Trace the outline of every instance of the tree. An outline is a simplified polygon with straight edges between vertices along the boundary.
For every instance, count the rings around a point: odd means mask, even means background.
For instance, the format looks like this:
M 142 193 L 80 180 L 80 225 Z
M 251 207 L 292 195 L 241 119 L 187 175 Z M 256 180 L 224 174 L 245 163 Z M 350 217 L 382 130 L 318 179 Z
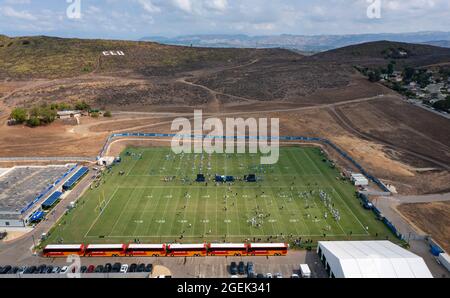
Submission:
M 392 75 L 394 73 L 394 69 L 395 63 L 394 61 L 391 61 L 388 66 L 387 70 L 387 74 L 390 75 Z
M 450 111 L 450 100 L 448 96 L 446 100 L 444 100 L 438 101 L 433 104 L 433 107 L 436 109 L 444 111 Z
M 86 111 L 90 110 L 90 106 L 84 101 L 80 102 L 77 102 L 74 107 L 75 107 L 76 110 Z
M 18 123 L 24 123 L 27 119 L 28 115 L 26 110 L 22 108 L 15 108 L 11 113 L 10 118 L 14 120 Z
M 112 113 L 109 111 L 105 111 L 103 115 L 104 117 L 108 117 L 108 118 L 112 117 Z
M 41 107 L 39 113 L 39 118 L 44 122 L 48 124 L 51 123 L 55 120 L 57 116 L 57 112 L 48 107 Z
M 41 122 L 39 118 L 37 117 L 31 116 L 33 117 L 30 117 L 27 121 L 27 125 L 31 127 L 36 127 L 41 125 Z
M 405 80 L 407 81 L 411 81 L 415 73 L 415 69 L 411 67 L 405 67 L 403 74 Z
M 380 71 L 379 70 L 376 70 L 372 71 L 368 73 L 369 81 L 373 82 L 377 82 L 380 81 L 381 77 Z

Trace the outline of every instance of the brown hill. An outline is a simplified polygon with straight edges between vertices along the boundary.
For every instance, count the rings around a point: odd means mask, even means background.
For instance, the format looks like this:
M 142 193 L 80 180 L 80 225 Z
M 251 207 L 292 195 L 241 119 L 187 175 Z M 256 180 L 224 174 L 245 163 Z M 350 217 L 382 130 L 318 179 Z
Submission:
M 366 67 L 385 66 L 391 61 L 396 61 L 397 65 L 404 66 L 423 66 L 450 61 L 450 49 L 428 45 L 403 43 L 386 41 L 379 41 L 349 46 L 321 53 L 315 55 L 309 58 L 314 61 L 330 61 L 338 63 L 342 63 Z
M 191 70 L 206 67 L 212 67 L 220 65 L 231 65 L 249 60 L 253 55 L 263 54 L 265 50 L 241 49 L 217 49 L 168 46 L 150 42 L 141 42 L 105 40 L 69 39 L 42 36 L 34 37 L 23 37 L 11 38 L 4 36 L 0 36 L 0 78 L 8 77 L 13 78 L 55 78 L 72 77 L 94 72 L 106 72 L 131 71 L 149 75 L 169 74 L 175 72 Z M 103 56 L 102 51 L 123 51 L 125 56 Z

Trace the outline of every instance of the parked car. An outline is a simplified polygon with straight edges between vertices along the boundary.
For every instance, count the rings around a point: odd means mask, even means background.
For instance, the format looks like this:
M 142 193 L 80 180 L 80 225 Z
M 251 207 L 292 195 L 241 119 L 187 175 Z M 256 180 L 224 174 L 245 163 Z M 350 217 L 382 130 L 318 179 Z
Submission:
M 255 273 L 254 268 L 254 264 L 252 262 L 248 262 L 247 265 L 247 272 L 249 275 L 252 274 L 254 275 Z
M 45 274 L 51 274 L 53 271 L 53 265 L 52 267 L 51 265 L 47 267 L 45 271 Z
M 256 275 L 256 278 L 260 279 L 264 279 L 265 278 L 264 274 L 263 274 L 260 273 Z
M 230 271 L 231 275 L 237 275 L 238 273 L 238 268 L 236 262 L 231 262 L 230 267 Z
M 27 266 L 23 266 L 21 267 L 20 267 L 17 273 L 20 274 L 24 274 L 27 269 Z
M 95 269 L 95 273 L 102 273 L 104 270 L 104 266 L 102 265 L 98 265 Z
M 89 265 L 88 270 L 87 268 L 87 273 L 93 273 L 95 270 L 95 266 L 93 265 Z
M 120 273 L 126 274 L 128 271 L 128 267 L 130 267 L 126 264 L 123 264 L 120 269 Z
M 52 271 L 52 274 L 59 274 L 61 270 L 62 269 L 58 266 L 55 266 Z
M 238 272 L 240 275 L 244 275 L 245 273 L 245 266 L 244 262 L 240 261 L 242 262 L 239 262 L 238 268 Z
M 37 268 L 36 266 L 31 266 L 27 268 L 24 272 L 24 274 L 34 274 L 36 272 Z
M 86 273 L 87 271 L 87 267 L 85 266 L 81 266 L 80 271 L 80 273 Z
M 63 266 L 60 270 L 59 274 L 60 272 L 60 274 L 64 274 L 68 273 L 69 267 L 67 266 Z
M 152 273 L 153 271 L 153 265 L 151 264 L 147 264 L 144 271 L 148 273 Z
M 41 265 L 37 268 L 36 273 L 39 274 L 44 274 L 46 272 L 47 266 L 45 265 Z
M 272 274 L 271 273 L 267 273 L 266 276 L 266 278 L 273 278 Z
M 283 278 L 283 277 L 282 273 L 276 273 L 275 276 L 275 278 L 279 278 L 277 279 L 282 278 Z
M 19 267 L 14 267 L 6 274 L 17 274 L 20 269 Z
M 135 273 L 137 270 L 138 265 L 134 263 L 130 265 L 128 272 L 131 273 Z
M 112 267 L 112 268 L 111 272 L 114 273 L 119 273 L 121 269 L 122 265 L 121 263 L 115 263 Z
M 103 269 L 103 273 L 111 273 L 112 271 L 112 265 L 109 263 L 105 264 L 105 265 Z
M 292 279 L 296 279 L 300 278 L 298 274 L 292 274 L 291 277 Z
M 0 268 L 0 274 L 6 274 L 13 268 L 9 265 L 6 266 L 2 268 Z
M 145 264 L 140 264 L 137 269 L 138 270 L 136 271 L 140 273 L 145 272 Z

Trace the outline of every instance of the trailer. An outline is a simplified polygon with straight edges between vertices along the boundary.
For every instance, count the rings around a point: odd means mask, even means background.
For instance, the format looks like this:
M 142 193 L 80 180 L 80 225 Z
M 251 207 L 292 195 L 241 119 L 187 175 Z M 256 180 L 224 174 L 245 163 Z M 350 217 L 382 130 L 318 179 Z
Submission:
M 306 264 L 301 264 L 300 267 L 300 273 L 302 278 L 311 278 L 311 271 L 308 265 Z

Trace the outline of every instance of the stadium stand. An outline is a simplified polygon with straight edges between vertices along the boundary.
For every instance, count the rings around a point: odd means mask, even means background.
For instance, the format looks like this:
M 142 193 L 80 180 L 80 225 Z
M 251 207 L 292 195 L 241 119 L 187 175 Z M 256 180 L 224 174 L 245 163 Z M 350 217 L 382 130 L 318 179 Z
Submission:
M 77 171 L 62 187 L 64 191 L 70 190 L 71 189 L 87 174 L 89 170 L 88 167 L 83 167 Z
M 42 204 L 42 208 L 45 210 L 51 209 L 60 199 L 62 194 L 62 192 L 56 191 Z
M 10 170 L 0 178 L 0 226 L 18 224 L 25 214 L 54 187 L 55 182 L 69 170 L 66 166 L 51 166 L 49 167 L 16 167 Z

